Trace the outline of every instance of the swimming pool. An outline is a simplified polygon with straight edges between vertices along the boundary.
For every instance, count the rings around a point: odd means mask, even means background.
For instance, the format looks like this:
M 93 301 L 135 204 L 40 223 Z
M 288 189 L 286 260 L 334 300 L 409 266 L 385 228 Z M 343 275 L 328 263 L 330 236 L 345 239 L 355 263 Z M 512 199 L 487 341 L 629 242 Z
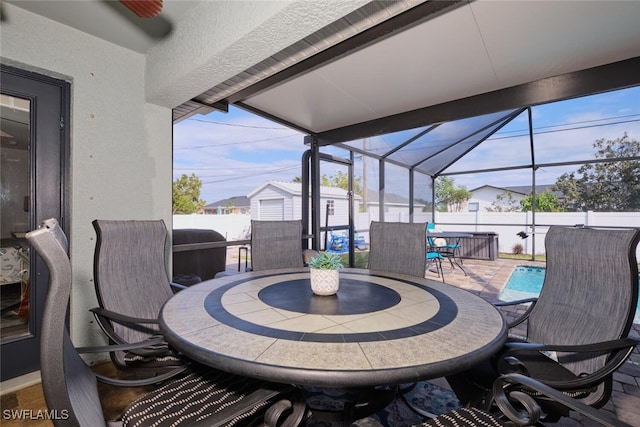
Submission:
M 499 299 L 506 302 L 538 296 L 542 288 L 546 269 L 544 267 L 528 266 L 517 266 L 514 270 L 503 290 L 498 296 Z M 638 303 L 634 320 L 634 323 L 640 323 L 640 299 Z

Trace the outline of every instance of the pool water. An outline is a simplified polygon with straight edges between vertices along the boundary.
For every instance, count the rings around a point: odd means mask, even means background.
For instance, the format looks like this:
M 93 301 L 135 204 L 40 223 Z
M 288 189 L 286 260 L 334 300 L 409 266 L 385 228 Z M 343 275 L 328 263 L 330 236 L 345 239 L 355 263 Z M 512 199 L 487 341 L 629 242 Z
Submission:
M 506 302 L 538 296 L 542 288 L 546 270 L 544 267 L 524 266 L 516 266 L 506 285 L 498 297 L 502 301 Z M 634 323 L 640 323 L 640 299 L 639 299 L 634 320 Z

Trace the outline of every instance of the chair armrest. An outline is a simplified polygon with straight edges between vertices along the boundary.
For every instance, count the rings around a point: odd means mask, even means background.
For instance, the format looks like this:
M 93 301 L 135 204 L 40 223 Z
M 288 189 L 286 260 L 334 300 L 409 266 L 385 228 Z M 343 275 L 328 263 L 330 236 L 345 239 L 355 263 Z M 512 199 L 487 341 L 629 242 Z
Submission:
M 112 321 L 120 323 L 150 324 L 159 324 L 159 319 L 141 318 L 135 317 L 122 314 L 105 309 L 104 308 L 97 307 L 89 310 L 96 315 L 102 316 Z
M 136 325 L 138 330 L 151 334 L 157 334 L 159 331 L 145 326 L 145 324 L 159 324 L 158 319 L 149 319 L 132 317 L 107 310 L 103 308 L 98 307 L 90 309 L 100 327 L 110 340 L 118 344 L 126 344 L 126 341 L 121 338 L 114 330 L 110 322 L 122 323 L 127 324 L 127 326 L 132 327 L 132 325 Z
M 631 427 L 630 425 L 616 419 L 608 413 L 600 411 L 566 395 L 538 381 L 520 374 L 507 374 L 499 377 L 493 384 L 493 394 L 497 405 L 503 414 L 516 424 L 521 426 L 532 425 L 537 421 L 540 415 L 540 409 L 533 397 L 525 393 L 509 390 L 514 386 L 523 387 L 531 391 L 539 393 L 571 410 L 575 411 L 603 425 L 613 427 Z M 511 404 L 514 400 L 519 402 L 518 410 Z M 526 415 L 522 412 L 522 408 L 526 408 Z
M 174 292 L 174 293 L 187 288 L 187 286 L 173 282 L 170 282 L 170 286 Z
M 165 355 L 169 353 L 174 354 L 163 337 L 159 335 L 142 341 L 133 343 L 127 343 L 121 342 L 114 344 L 110 344 L 106 346 L 83 347 L 76 349 L 81 353 L 93 353 L 119 351 L 125 351 L 145 357 L 153 357 Z
M 507 325 L 507 328 L 510 329 L 522 323 L 528 319 L 529 315 L 537 302 L 537 297 L 528 298 L 514 301 L 504 302 L 495 302 L 492 304 L 496 307 L 504 307 L 518 305 L 527 303 L 531 303 L 525 312 L 519 317 L 512 322 Z
M 99 381 L 106 384 L 125 387 L 137 387 L 157 384 L 169 379 L 187 370 L 189 366 L 184 365 L 159 374 L 144 378 L 130 379 L 122 379 L 114 378 L 95 373 L 94 374 Z
M 538 353 L 547 351 L 551 352 L 570 353 L 575 356 L 582 354 L 592 358 L 596 354 L 613 353 L 603 367 L 587 375 L 581 376 L 571 380 L 545 380 L 544 383 L 552 387 L 564 390 L 575 390 L 599 384 L 619 368 L 625 361 L 631 353 L 636 345 L 640 344 L 640 340 L 629 337 L 621 339 L 582 345 L 565 345 L 541 344 L 521 342 L 511 342 L 505 343 L 506 350 L 499 355 L 499 359 L 503 360 L 507 365 L 512 367 L 520 373 L 527 374 L 527 365 L 517 358 L 518 354 L 527 353 Z M 501 373 L 506 373 L 503 369 Z
M 143 349 L 151 345 L 162 344 L 166 341 L 161 337 L 156 337 L 141 342 L 122 344 L 116 344 L 101 346 L 95 346 L 79 347 L 75 349 L 80 353 L 96 353 L 118 351 L 122 351 L 138 349 Z
M 520 351 L 553 351 L 578 353 L 582 352 L 589 353 L 597 352 L 598 353 L 603 353 L 634 346 L 640 344 L 640 340 L 635 338 L 627 337 L 624 338 L 602 342 L 577 345 L 566 345 L 544 344 L 524 342 L 508 342 L 503 345 L 507 348 L 506 353 L 514 353 Z
M 533 302 L 535 304 L 537 301 L 537 297 L 532 297 L 530 298 L 522 299 L 513 301 L 509 301 L 505 302 L 502 301 L 498 302 L 494 302 L 493 305 L 498 307 L 505 306 L 509 306 L 516 305 Z

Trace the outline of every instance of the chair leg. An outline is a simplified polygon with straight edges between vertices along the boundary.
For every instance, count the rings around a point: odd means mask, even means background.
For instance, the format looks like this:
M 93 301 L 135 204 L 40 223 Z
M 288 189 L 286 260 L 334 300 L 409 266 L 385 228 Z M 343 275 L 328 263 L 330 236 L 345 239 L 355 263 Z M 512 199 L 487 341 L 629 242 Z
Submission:
M 451 254 L 444 255 L 449 261 L 452 269 L 455 269 L 455 265 L 454 264 L 455 258 L 452 252 Z
M 461 248 L 457 247 L 454 250 L 454 257 L 456 256 L 460 263 L 460 265 L 463 265 L 463 259 L 461 258 L 460 249 Z
M 441 262 L 441 258 L 438 257 L 433 259 L 436 265 L 436 269 L 437 271 L 438 277 L 441 277 L 443 282 L 445 281 L 444 276 L 443 270 Z

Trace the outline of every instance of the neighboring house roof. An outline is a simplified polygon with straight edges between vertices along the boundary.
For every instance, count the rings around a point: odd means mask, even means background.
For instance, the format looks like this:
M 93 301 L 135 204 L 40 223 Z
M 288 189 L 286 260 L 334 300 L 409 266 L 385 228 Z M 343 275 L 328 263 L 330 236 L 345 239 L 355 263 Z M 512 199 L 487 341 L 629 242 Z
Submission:
M 264 189 L 269 186 L 273 186 L 295 196 L 302 196 L 302 184 L 294 182 L 268 181 L 257 188 L 247 195 L 248 199 L 253 197 Z M 342 188 L 321 186 L 321 193 L 322 197 L 326 197 L 347 198 L 347 191 Z M 361 199 L 360 195 L 355 198 Z
M 250 202 L 247 196 L 235 196 L 230 198 L 229 198 L 210 203 L 205 206 L 205 209 L 210 208 L 216 209 L 218 206 L 227 207 L 231 206 L 239 208 L 242 207 L 250 207 Z

